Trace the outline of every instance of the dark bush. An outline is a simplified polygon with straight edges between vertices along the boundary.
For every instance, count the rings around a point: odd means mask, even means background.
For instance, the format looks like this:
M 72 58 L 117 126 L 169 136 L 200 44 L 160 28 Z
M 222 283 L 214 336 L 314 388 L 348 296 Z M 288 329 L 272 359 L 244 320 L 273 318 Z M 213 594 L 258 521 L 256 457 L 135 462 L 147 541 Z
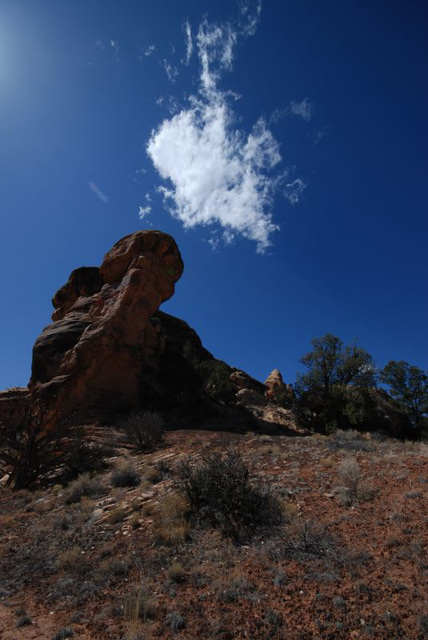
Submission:
M 80 475 L 86 473 L 98 472 L 108 468 L 109 465 L 106 458 L 112 457 L 116 452 L 113 448 L 92 443 L 86 438 L 81 430 L 75 430 L 71 435 L 69 445 L 65 451 L 61 459 L 63 466 L 62 480 L 68 482 L 76 478 Z
M 207 360 L 196 365 L 196 368 L 203 382 L 206 391 L 214 400 L 226 403 L 230 402 L 234 398 L 235 392 L 233 386 L 230 380 L 231 368 L 223 362 L 218 360 Z
M 239 453 L 231 452 L 222 457 L 220 454 L 203 455 L 201 463 L 195 467 L 190 466 L 189 461 L 184 462 L 179 473 L 179 486 L 188 499 L 193 518 L 200 524 L 220 529 L 228 536 L 237 541 L 245 540 L 251 537 L 260 527 L 279 524 L 282 519 L 282 512 L 278 501 L 265 489 L 251 484 L 249 480 L 249 472 Z
M 159 413 L 151 411 L 140 411 L 130 414 L 122 423 L 122 427 L 126 435 L 129 442 L 139 451 L 151 450 L 163 441 L 164 433 L 164 422 L 162 417 Z
M 65 640 L 74 636 L 74 633 L 72 629 L 68 627 L 65 627 L 61 629 L 52 637 L 52 640 Z
M 117 488 L 122 487 L 134 487 L 139 485 L 141 480 L 139 475 L 131 464 L 123 464 L 117 468 L 112 472 L 111 479 L 113 486 Z
M 178 632 L 186 628 L 186 620 L 182 615 L 174 611 L 170 611 L 166 616 L 164 622 L 167 627 L 174 633 Z

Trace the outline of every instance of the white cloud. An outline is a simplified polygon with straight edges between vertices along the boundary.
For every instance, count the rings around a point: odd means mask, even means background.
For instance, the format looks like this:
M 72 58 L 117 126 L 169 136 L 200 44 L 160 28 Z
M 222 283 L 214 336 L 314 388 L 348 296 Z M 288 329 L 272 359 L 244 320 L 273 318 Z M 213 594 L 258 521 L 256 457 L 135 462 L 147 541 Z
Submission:
M 234 49 L 239 35 L 249 36 L 254 33 L 260 11 L 260 3 L 256 1 L 247 12 L 241 11 L 241 22 L 235 29 L 229 24 L 217 25 L 203 21 L 198 30 L 195 43 L 200 63 L 200 78 L 199 95 L 190 96 L 187 107 L 169 119 L 165 119 L 157 129 L 153 131 L 147 145 L 147 152 L 159 174 L 167 183 L 159 188 L 170 211 L 187 228 L 203 225 L 220 224 L 223 242 L 230 244 L 237 234 L 255 241 L 259 252 L 263 252 L 271 243 L 272 234 L 278 229 L 272 218 L 273 197 L 283 177 L 277 170 L 281 157 L 278 144 L 262 117 L 258 120 L 249 134 L 235 127 L 236 117 L 230 105 L 236 95 L 222 92 L 217 85 L 223 71 L 232 69 Z M 217 246 L 218 238 L 213 236 L 209 242 Z
M 90 189 L 94 192 L 103 203 L 107 204 L 108 202 L 108 198 L 99 188 L 94 182 L 89 182 L 88 185 Z
M 167 75 L 169 81 L 173 83 L 175 82 L 179 74 L 178 71 L 177 67 L 169 63 L 168 62 L 168 61 L 164 59 L 163 61 L 163 65 Z
M 188 65 L 193 52 L 193 43 L 191 30 L 191 26 L 190 24 L 187 20 L 183 26 L 184 32 L 185 30 L 186 42 L 186 53 L 185 64 Z
M 153 44 L 152 43 L 144 52 L 144 56 L 148 57 L 152 55 L 156 50 L 156 46 Z
M 152 207 L 149 205 L 145 205 L 147 206 L 139 206 L 139 210 L 138 213 L 140 220 L 146 219 L 145 218 L 149 215 L 150 215 L 152 211 Z
M 290 101 L 290 110 L 293 115 L 300 117 L 307 122 L 311 121 L 312 115 L 312 104 L 310 103 L 308 98 L 304 98 L 301 102 L 295 101 Z

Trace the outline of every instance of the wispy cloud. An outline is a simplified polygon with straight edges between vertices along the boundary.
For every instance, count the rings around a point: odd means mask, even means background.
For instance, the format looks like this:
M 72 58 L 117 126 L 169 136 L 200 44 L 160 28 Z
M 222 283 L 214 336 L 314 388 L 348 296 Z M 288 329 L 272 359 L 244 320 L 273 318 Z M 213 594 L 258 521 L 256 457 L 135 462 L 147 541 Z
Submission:
M 240 6 L 240 13 L 239 30 L 240 34 L 246 37 L 249 37 L 255 35 L 260 17 L 262 6 L 261 0 L 253 0 L 252 2 L 242 3 Z
M 237 234 L 256 242 L 258 251 L 263 252 L 270 246 L 272 234 L 278 229 L 272 218 L 273 197 L 280 184 L 284 183 L 285 173 L 277 171 L 281 158 L 279 146 L 263 118 L 258 119 L 249 134 L 236 127 L 236 118 L 231 105 L 236 95 L 219 89 L 218 82 L 223 73 L 232 68 L 236 43 L 239 38 L 253 35 L 256 29 L 261 7 L 260 1 L 241 5 L 240 18 L 237 24 L 213 24 L 205 20 L 200 24 L 195 39 L 195 46 L 200 63 L 199 94 L 190 96 L 187 107 L 169 119 L 165 119 L 152 133 L 147 145 L 147 152 L 159 174 L 167 183 L 159 187 L 167 207 L 187 228 L 203 225 L 219 224 L 222 230 L 222 241 L 229 245 Z M 217 237 L 210 244 L 217 244 Z
M 307 97 L 300 101 L 291 100 L 284 108 L 274 110 L 269 119 L 269 123 L 275 124 L 284 118 L 290 116 L 294 116 L 299 117 L 308 122 L 312 119 L 313 111 L 313 106 Z
M 287 183 L 286 182 L 284 190 L 284 195 L 290 204 L 294 205 L 298 204 L 301 198 L 302 193 L 306 189 L 307 185 L 301 178 L 297 178 Z
M 156 50 L 156 46 L 153 44 L 149 46 L 148 46 L 146 50 L 144 52 L 144 56 L 147 57 L 151 56 Z
M 108 202 L 108 198 L 99 188 L 94 182 L 89 182 L 88 185 L 90 189 L 94 192 L 103 203 L 107 204 Z
M 188 65 L 193 52 L 193 42 L 190 22 L 188 21 L 187 20 L 183 26 L 184 32 L 185 30 L 186 44 L 186 53 L 185 64 Z
M 168 61 L 164 59 L 163 62 L 163 66 L 166 72 L 169 81 L 173 83 L 175 82 L 179 74 L 177 67 L 176 67 L 168 62 Z
M 300 117 L 307 122 L 311 121 L 312 115 L 312 109 L 313 109 L 312 105 L 309 101 L 308 98 L 304 98 L 301 102 L 295 101 L 290 101 L 290 110 L 293 115 Z

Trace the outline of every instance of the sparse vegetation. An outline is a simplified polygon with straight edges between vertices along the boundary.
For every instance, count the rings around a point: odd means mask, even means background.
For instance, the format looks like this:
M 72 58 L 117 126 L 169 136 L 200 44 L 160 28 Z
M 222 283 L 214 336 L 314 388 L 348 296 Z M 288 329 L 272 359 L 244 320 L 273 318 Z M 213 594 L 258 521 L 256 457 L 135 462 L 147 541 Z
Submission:
M 426 518 L 421 505 L 427 489 L 424 471 L 426 452 L 421 443 L 375 438 L 351 431 L 327 437 L 216 433 L 177 432 L 169 435 L 165 453 L 153 452 L 140 457 L 123 449 L 124 459 L 141 472 L 142 488 L 113 488 L 111 469 L 82 479 L 97 482 L 102 488 L 102 495 L 89 495 L 78 477 L 75 501 L 68 500 L 74 486 L 41 486 L 36 492 L 0 490 L 0 599 L 17 603 L 4 611 L 11 637 L 19 617 L 27 615 L 25 606 L 38 607 L 33 619 L 41 633 L 49 611 L 56 611 L 58 627 L 48 629 L 46 638 L 73 626 L 74 635 L 127 640 L 181 637 L 235 637 L 240 634 L 259 640 L 290 637 L 302 624 L 309 637 L 349 638 L 355 629 L 379 639 L 399 637 L 420 640 L 425 632 L 421 603 L 425 599 L 426 549 Z M 208 459 L 208 479 L 214 466 L 219 495 L 233 495 L 229 506 L 237 503 L 236 493 L 244 496 L 233 514 L 233 535 L 215 499 L 207 505 L 217 514 L 213 520 L 193 507 L 183 487 L 179 461 L 185 459 L 196 482 Z M 242 520 L 241 502 L 252 509 L 258 500 L 247 499 L 247 491 L 277 496 L 281 501 L 281 522 L 264 526 L 270 518 Z M 369 506 L 363 504 L 366 478 L 381 495 Z M 337 500 L 338 482 L 352 498 L 353 509 L 344 509 Z M 153 469 L 160 473 L 163 481 L 153 486 L 146 481 L 147 471 Z M 203 485 L 212 497 L 212 486 L 204 474 Z M 167 471 L 158 464 L 160 457 L 168 461 Z

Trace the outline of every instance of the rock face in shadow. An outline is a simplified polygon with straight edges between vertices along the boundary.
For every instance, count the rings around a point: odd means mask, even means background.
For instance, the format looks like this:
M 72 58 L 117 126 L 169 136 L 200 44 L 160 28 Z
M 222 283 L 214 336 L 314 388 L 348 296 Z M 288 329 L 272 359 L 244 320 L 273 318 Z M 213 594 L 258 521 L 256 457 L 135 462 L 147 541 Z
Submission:
M 138 231 L 123 238 L 106 254 L 101 267 L 83 267 L 72 272 L 68 281 L 53 297 L 53 323 L 46 327 L 36 341 L 33 350 L 32 372 L 29 387 L 32 393 L 51 396 L 68 408 L 100 408 L 104 403 L 112 410 L 128 409 L 143 403 L 148 381 L 155 377 L 166 344 L 159 320 L 153 317 L 161 304 L 173 295 L 175 284 L 183 272 L 183 262 L 178 248 L 173 238 L 161 231 Z

